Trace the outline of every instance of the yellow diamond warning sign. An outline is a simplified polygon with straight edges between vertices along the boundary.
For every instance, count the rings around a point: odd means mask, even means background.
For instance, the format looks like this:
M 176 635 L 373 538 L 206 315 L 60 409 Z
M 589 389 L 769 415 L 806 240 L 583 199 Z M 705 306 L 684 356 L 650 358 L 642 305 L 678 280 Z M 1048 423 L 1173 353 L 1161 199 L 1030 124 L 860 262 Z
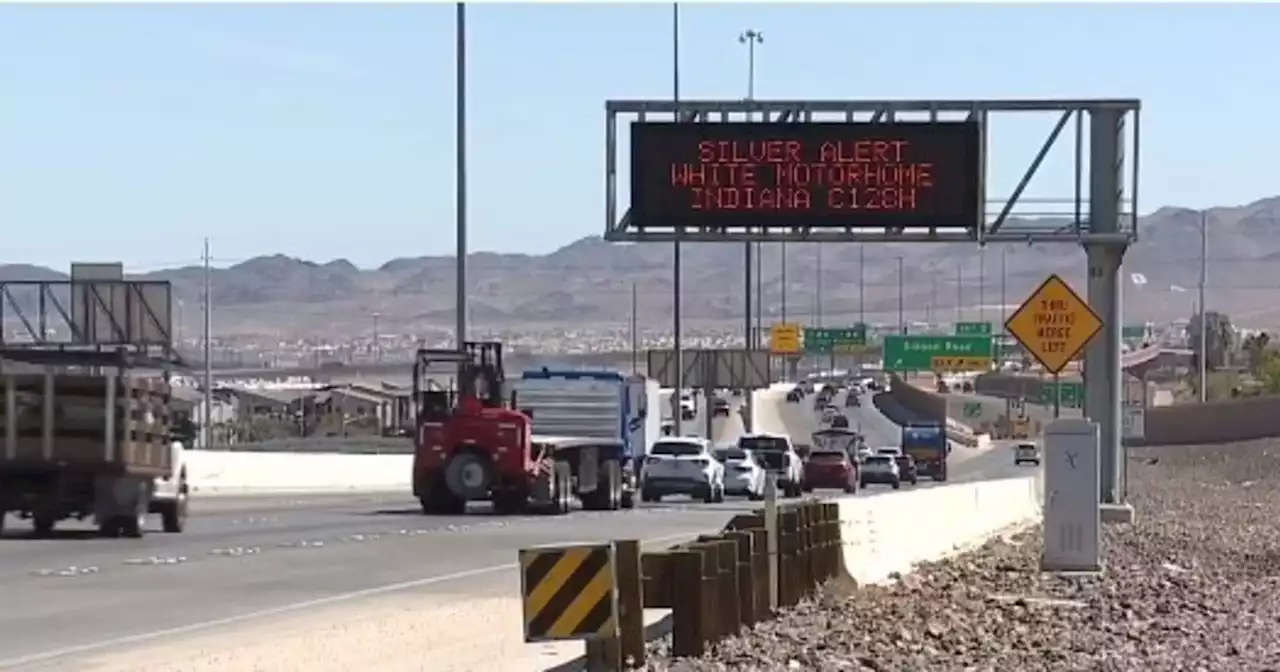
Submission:
M 1006 322 L 1006 329 L 1051 373 L 1059 373 L 1072 359 L 1076 358 L 1103 325 L 1101 320 L 1088 304 L 1059 276 L 1053 274 L 1038 288 Z

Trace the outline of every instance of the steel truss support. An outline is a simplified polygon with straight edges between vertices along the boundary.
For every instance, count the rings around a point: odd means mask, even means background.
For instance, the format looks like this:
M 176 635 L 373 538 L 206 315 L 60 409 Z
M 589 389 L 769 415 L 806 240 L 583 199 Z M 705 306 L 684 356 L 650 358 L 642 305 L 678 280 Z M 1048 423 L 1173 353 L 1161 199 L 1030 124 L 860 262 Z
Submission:
M 1063 242 L 1110 245 L 1127 244 L 1136 240 L 1136 191 L 1140 101 L 1132 99 L 1065 99 L 1057 100 L 865 100 L 852 101 L 686 100 L 614 100 L 606 103 L 606 240 L 621 242 L 815 242 Z M 1058 121 L 1009 197 L 987 200 L 986 222 L 976 230 L 949 229 L 807 228 L 801 226 L 766 228 L 730 227 L 707 229 L 673 226 L 638 228 L 627 210 L 619 218 L 618 171 L 619 123 L 627 118 L 637 121 L 668 121 L 674 119 L 694 123 L 766 121 L 799 122 L 843 120 L 852 123 L 978 120 L 986 138 L 997 118 L 1007 114 L 1043 114 L 1059 112 Z M 1084 121 L 1103 114 L 1134 122 L 1127 144 L 1133 156 L 1128 177 L 1135 196 L 1121 204 L 1119 226 L 1106 232 L 1095 227 L 1083 186 L 1103 165 L 1096 156 L 1084 154 Z M 1048 200 L 1058 206 L 1070 206 L 1070 211 L 1036 212 L 1021 208 L 1023 193 L 1074 118 L 1074 179 L 1068 195 Z M 980 182 L 986 190 L 987 159 L 984 155 Z M 1106 170 L 1124 171 L 1124 165 L 1107 166 Z

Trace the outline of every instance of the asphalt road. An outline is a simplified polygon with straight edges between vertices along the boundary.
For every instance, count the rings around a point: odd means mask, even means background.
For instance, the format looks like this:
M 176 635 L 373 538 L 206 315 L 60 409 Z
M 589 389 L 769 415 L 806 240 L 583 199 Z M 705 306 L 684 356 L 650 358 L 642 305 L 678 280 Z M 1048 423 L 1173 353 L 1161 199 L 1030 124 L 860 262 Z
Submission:
M 13 523 L 0 542 L 0 590 L 6 608 L 0 611 L 0 669 L 67 669 L 85 656 L 352 598 L 424 586 L 433 592 L 469 591 L 472 585 L 511 566 L 518 548 L 541 544 L 598 541 L 617 538 L 621 529 L 633 538 L 671 543 L 720 528 L 734 512 L 756 508 L 742 499 L 713 505 L 674 499 L 624 512 L 575 512 L 566 517 L 486 515 L 483 504 L 465 516 L 423 516 L 410 496 L 406 494 L 209 498 L 194 500 L 189 529 L 182 535 L 151 534 L 140 540 L 95 538 L 88 525 L 68 526 L 53 540 L 29 539 L 26 523 Z M 785 404 L 779 394 L 758 409 L 761 428 L 807 438 L 818 425 L 811 403 Z M 848 410 L 852 427 L 860 427 L 875 444 L 895 445 L 898 429 L 868 402 L 862 408 Z M 1000 477 L 1010 472 L 1012 462 L 1004 450 L 956 465 L 955 480 Z M 743 430 L 735 399 L 730 417 L 715 419 L 713 440 L 732 441 Z M 869 490 L 863 496 L 883 496 L 892 490 Z

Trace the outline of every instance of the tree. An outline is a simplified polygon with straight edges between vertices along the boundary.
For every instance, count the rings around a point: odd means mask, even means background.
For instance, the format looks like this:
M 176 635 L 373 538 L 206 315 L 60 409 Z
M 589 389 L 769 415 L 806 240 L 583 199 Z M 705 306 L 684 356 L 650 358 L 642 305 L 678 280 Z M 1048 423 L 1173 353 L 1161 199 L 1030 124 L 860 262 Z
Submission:
M 1267 358 L 1271 341 L 1269 334 L 1265 332 L 1260 332 L 1247 337 L 1242 344 L 1242 348 L 1248 360 L 1249 371 L 1256 377 L 1261 378 L 1261 369 Z
M 1229 362 L 1229 355 L 1235 342 L 1235 332 L 1227 315 L 1213 311 L 1206 311 L 1204 315 L 1205 326 L 1205 356 L 1206 368 L 1212 372 L 1225 367 Z M 1188 334 L 1191 340 L 1191 348 L 1195 355 L 1198 363 L 1200 355 L 1200 315 L 1192 315 L 1188 328 Z

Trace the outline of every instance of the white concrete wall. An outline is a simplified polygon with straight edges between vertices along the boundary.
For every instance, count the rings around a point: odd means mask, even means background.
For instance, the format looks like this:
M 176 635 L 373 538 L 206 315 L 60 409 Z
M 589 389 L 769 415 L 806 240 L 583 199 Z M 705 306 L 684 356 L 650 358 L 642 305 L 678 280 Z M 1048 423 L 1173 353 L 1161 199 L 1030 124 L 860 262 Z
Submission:
M 917 563 L 944 558 L 959 550 L 979 545 L 1003 530 L 1031 523 L 1041 518 L 1041 486 L 1036 477 L 948 485 L 875 497 L 841 498 L 839 502 L 845 568 L 861 584 L 884 581 L 894 572 L 906 574 Z
M 325 492 L 406 490 L 411 484 L 412 455 L 361 455 L 357 454 L 202 451 L 187 451 L 188 480 L 195 495 L 268 493 L 277 492 Z

